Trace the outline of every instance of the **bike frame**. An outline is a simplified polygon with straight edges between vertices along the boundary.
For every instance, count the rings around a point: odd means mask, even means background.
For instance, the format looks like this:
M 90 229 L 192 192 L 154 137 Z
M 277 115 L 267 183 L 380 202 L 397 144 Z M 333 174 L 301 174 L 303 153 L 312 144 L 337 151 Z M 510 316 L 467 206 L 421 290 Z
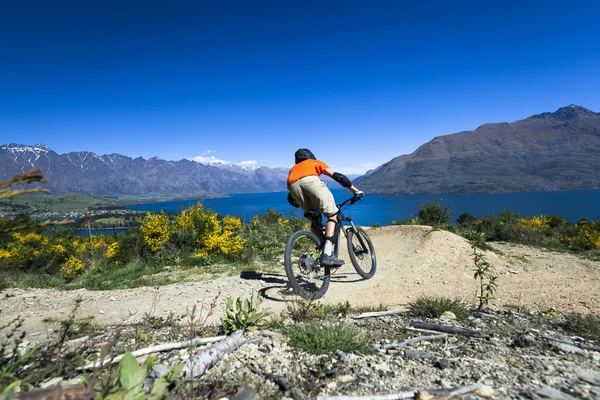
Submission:
M 355 232 L 362 249 L 366 252 L 368 252 L 368 248 L 363 240 L 362 235 L 359 235 L 355 225 L 351 217 L 347 217 L 343 215 L 343 209 L 347 204 L 352 205 L 361 199 L 354 196 L 337 205 L 338 211 L 335 215 L 339 216 L 335 227 L 336 243 L 334 243 L 334 254 L 339 258 L 339 248 L 341 238 L 340 231 L 343 232 L 345 238 L 347 238 L 348 234 L 347 232 L 351 229 Z M 313 226 L 318 224 L 319 232 L 319 237 L 322 243 L 321 248 L 324 246 L 325 240 L 324 231 L 325 227 L 323 224 L 322 214 L 320 213 L 312 215 L 314 216 L 310 218 Z M 350 225 L 348 227 L 342 224 L 347 221 Z

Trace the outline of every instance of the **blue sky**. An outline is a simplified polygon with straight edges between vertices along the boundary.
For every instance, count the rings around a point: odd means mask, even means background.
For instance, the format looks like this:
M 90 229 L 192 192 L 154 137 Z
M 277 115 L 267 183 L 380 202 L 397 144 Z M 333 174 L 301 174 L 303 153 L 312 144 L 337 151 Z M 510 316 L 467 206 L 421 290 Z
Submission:
M 4 1 L 0 6 L 0 144 L 13 142 L 25 144 L 44 143 L 59 153 L 87 150 L 100 154 L 118 153 L 134 157 L 158 157 L 169 160 L 207 156 L 234 163 L 290 167 L 295 149 L 306 146 L 335 169 L 348 174 L 364 172 L 398 155 L 407 154 L 434 137 L 476 128 L 486 122 L 513 121 L 574 103 L 600 112 L 600 1 L 351 1 L 270 0 L 236 1 L 24 1 Z

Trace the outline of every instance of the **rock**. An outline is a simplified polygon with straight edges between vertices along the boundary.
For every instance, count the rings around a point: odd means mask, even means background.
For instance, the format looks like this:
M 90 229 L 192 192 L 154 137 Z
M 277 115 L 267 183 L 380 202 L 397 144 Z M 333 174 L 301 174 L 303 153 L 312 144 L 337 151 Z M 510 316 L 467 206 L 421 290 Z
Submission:
M 253 388 L 248 386 L 242 386 L 235 395 L 232 400 L 254 400 L 258 399 L 258 395 L 257 390 Z
M 453 324 L 456 320 L 456 314 L 455 314 L 451 311 L 444 311 L 440 317 L 440 324 L 449 325 Z
M 578 378 L 583 381 L 595 386 L 600 386 L 600 371 L 596 370 L 590 370 L 577 368 L 575 372 Z
M 65 342 L 64 345 L 64 349 L 69 352 L 71 352 L 75 351 L 87 341 L 89 340 L 89 336 L 84 336 L 79 338 L 70 340 Z
M 52 378 L 47 381 L 43 382 L 40 386 L 41 389 L 47 389 L 58 385 L 63 382 L 63 378 L 61 377 L 54 377 L 56 378 Z
M 469 322 L 469 326 L 474 327 L 472 328 L 477 328 L 481 326 L 482 321 L 483 320 L 479 318 L 475 318 L 470 321 Z
M 343 384 L 355 381 L 356 379 L 357 378 L 351 375 L 343 375 L 339 377 L 338 376 L 338 381 Z
M 584 350 L 576 346 L 564 343 L 556 342 L 552 342 L 552 346 L 561 351 L 572 354 L 579 354 L 584 353 Z
M 561 391 L 556 389 L 545 385 L 538 388 L 532 388 L 528 390 L 523 393 L 527 398 L 534 400 L 575 400 L 575 398 Z
M 533 337 L 529 335 L 520 335 L 513 341 L 512 345 L 516 347 L 529 347 L 536 346 L 537 342 L 534 337 Z
M 408 360 L 416 360 L 425 359 L 431 357 L 431 356 L 428 352 L 421 350 L 406 349 L 404 353 L 404 358 Z
M 481 397 L 489 398 L 493 398 L 494 396 L 494 392 L 493 388 L 487 385 L 483 385 L 483 386 L 475 391 L 474 394 Z
M 440 369 L 446 369 L 451 367 L 451 363 L 449 360 L 445 359 L 439 359 L 434 365 Z

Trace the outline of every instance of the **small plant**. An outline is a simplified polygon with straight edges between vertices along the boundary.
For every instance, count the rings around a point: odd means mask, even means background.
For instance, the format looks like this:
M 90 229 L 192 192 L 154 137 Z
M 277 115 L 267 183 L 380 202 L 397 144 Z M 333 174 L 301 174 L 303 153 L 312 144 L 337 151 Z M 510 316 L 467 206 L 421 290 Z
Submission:
M 443 297 L 431 297 L 423 296 L 409 304 L 412 315 L 429 318 L 439 318 L 444 312 L 449 311 L 455 314 L 458 320 L 465 321 L 469 315 L 469 310 L 459 299 L 451 299 Z
M 317 355 L 334 352 L 338 350 L 349 353 L 357 353 L 366 355 L 373 354 L 375 350 L 362 336 L 358 330 L 340 325 L 330 325 L 300 324 L 290 326 L 287 330 L 289 337 L 289 345 L 293 347 L 301 349 L 309 353 Z
M 8 329 L 4 340 L 0 345 L 0 354 L 3 354 L 0 358 L 0 396 L 8 395 L 22 385 L 21 380 L 27 375 L 27 371 L 32 363 L 39 359 L 41 348 L 37 345 L 30 349 L 23 351 L 19 351 L 18 347 L 23 341 L 26 333 L 23 332 L 17 335 L 17 331 L 22 327 L 23 320 L 18 317 L 13 320 L 0 327 L 0 331 Z M 12 338 L 15 341 L 13 347 L 8 345 Z
M 230 296 L 226 300 L 225 316 L 222 321 L 225 331 L 229 332 L 233 332 L 239 329 L 244 329 L 261 324 L 263 317 L 263 313 L 258 311 L 258 309 L 262 301 L 259 293 L 253 291 L 251 298 L 243 300 L 240 298 L 233 300 Z
M 449 223 L 452 214 L 448 206 L 442 207 L 435 199 L 430 202 L 426 202 L 425 204 L 416 204 L 418 211 L 418 219 L 420 224 L 428 225 L 432 226 L 445 225 Z
M 475 267 L 474 279 L 479 280 L 479 287 L 476 291 L 476 296 L 479 300 L 478 310 L 486 306 L 493 300 L 493 296 L 496 292 L 498 286 L 497 281 L 497 277 L 495 274 L 494 266 L 486 260 L 485 255 L 477 248 L 475 244 L 471 243 L 471 246 L 473 250 L 473 259 Z
M 565 329 L 570 331 L 581 335 L 594 340 L 600 340 L 600 317 L 593 315 L 588 315 L 572 314 L 567 316 L 565 321 L 563 325 Z
M 309 300 L 304 300 L 292 302 L 287 305 L 285 312 L 288 317 L 292 319 L 295 323 L 312 321 L 319 318 L 323 317 L 323 306 L 319 304 L 312 300 L 308 299 Z
M 156 361 L 156 357 L 150 357 L 140 366 L 134 356 L 128 351 L 119 362 L 116 375 L 109 371 L 105 376 L 100 379 L 102 390 L 101 388 L 100 398 L 115 399 L 115 400 L 159 399 L 164 398 L 168 393 L 170 384 L 177 379 L 181 370 L 186 365 L 182 363 L 173 367 L 153 385 L 152 390 L 149 394 L 145 393 L 142 385 L 149 373 L 152 366 Z
M 470 245 L 482 250 L 487 250 L 489 251 L 494 249 L 485 241 L 485 236 L 483 233 L 473 230 L 469 229 L 467 230 L 461 231 L 461 235 L 470 242 Z

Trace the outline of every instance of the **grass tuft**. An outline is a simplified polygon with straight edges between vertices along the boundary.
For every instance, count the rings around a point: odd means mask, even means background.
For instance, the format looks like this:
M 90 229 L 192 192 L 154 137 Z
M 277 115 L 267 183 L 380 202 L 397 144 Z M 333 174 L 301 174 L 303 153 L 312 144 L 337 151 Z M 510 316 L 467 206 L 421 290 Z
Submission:
M 330 353 L 334 352 L 338 350 L 348 353 L 356 353 L 366 355 L 374 354 L 375 348 L 365 340 L 358 330 L 340 325 L 332 325 L 300 324 L 287 327 L 287 333 L 289 336 L 289 345 L 315 355 Z
M 469 315 L 469 311 L 465 304 L 457 299 L 452 299 L 441 297 L 432 297 L 422 296 L 409 305 L 413 315 L 421 317 L 432 318 L 438 318 L 446 311 L 452 311 L 460 321 L 465 321 Z
M 567 316 L 565 321 L 563 325 L 566 330 L 573 332 L 590 339 L 596 340 L 600 340 L 600 317 L 593 315 L 588 315 L 572 314 Z

